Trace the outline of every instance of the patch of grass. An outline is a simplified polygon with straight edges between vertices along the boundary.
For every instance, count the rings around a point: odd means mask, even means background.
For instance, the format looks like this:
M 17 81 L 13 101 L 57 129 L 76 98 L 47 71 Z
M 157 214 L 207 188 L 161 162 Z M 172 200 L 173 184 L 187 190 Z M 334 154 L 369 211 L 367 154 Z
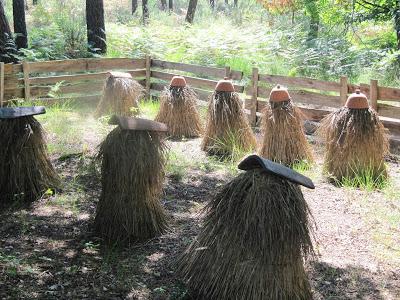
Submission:
M 172 179 L 179 182 L 183 180 L 186 177 L 188 169 L 189 168 L 191 167 L 191 161 L 187 160 L 185 156 L 179 152 L 171 150 L 170 150 L 168 154 L 168 160 L 166 168 L 167 171 L 167 175 Z
M 356 174 L 352 177 L 345 177 L 340 180 L 334 180 L 337 185 L 349 188 L 359 188 L 366 191 L 372 191 L 376 189 L 381 190 L 386 187 L 388 181 L 385 175 L 383 174 L 376 176 L 372 168 L 368 167 L 364 169 L 353 173 Z
M 149 100 L 143 100 L 139 102 L 140 117 L 147 118 L 153 120 L 157 114 L 159 110 L 159 105 L 160 107 L 159 101 Z
M 321 171 L 318 165 L 305 161 L 301 161 L 294 164 L 293 163 L 292 169 L 301 174 L 308 177 L 314 181 L 318 179 L 320 172 Z

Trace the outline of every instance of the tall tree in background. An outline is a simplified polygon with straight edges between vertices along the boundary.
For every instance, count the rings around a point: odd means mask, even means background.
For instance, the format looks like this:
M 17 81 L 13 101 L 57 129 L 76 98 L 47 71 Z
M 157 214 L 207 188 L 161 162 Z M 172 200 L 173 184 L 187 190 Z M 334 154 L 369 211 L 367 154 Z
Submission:
M 142 0 L 142 10 L 143 24 L 147 25 L 146 24 L 148 23 L 149 15 L 148 0 Z
M 161 0 L 161 10 L 165 11 L 167 8 L 167 0 Z
M 194 18 L 195 14 L 198 0 L 190 0 L 189 3 L 189 4 L 186 17 L 186 22 L 191 23 L 192 25 Z
M 24 48 L 28 48 L 28 42 L 26 25 L 25 14 L 25 1 L 23 0 L 13 0 L 13 12 L 14 28 L 14 32 L 16 36 L 16 45 L 18 49 Z
M 107 49 L 105 28 L 103 0 L 86 0 L 86 12 L 87 30 L 87 34 L 89 47 L 93 52 L 98 53 L 105 53 Z
M 307 40 L 308 42 L 312 42 L 314 40 L 318 37 L 319 28 L 320 24 L 320 18 L 317 0 L 305 0 L 305 5 L 306 11 L 310 18 L 310 22 Z
M 4 2 L 0 1 L 0 62 L 10 63 L 17 62 L 17 58 L 13 55 L 17 54 L 17 52 L 8 21 L 6 17 L 4 8 L 3 3 Z
M 215 0 L 209 0 L 212 11 L 213 10 L 215 9 Z
M 133 15 L 136 11 L 138 7 L 138 1 L 136 0 L 132 0 L 132 13 Z
M 173 11 L 173 0 L 169 0 L 169 10 L 172 11 Z
M 33 5 L 37 5 L 38 4 L 38 0 L 33 0 L 32 4 L 33 2 Z

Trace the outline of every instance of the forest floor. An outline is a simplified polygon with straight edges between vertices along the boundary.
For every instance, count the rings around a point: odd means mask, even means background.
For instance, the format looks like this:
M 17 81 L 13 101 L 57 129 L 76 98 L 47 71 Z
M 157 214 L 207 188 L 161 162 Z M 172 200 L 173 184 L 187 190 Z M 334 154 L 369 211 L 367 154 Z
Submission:
M 200 149 L 200 139 L 196 139 L 169 143 L 170 151 L 162 202 L 171 218 L 170 230 L 166 234 L 142 244 L 138 244 L 127 249 L 105 248 L 92 231 L 95 210 L 101 189 L 98 172 L 93 163 L 96 147 L 108 130 L 87 114 L 61 109 L 51 112 L 40 119 L 49 134 L 49 149 L 56 168 L 63 178 L 64 188 L 59 193 L 45 197 L 28 208 L 1 213 L 0 218 L 0 299 L 190 299 L 185 286 L 175 271 L 177 259 L 197 234 L 201 226 L 203 207 L 224 184 L 237 174 L 235 164 L 219 162 L 205 155 Z M 389 185 L 381 191 L 369 191 L 347 187 L 341 189 L 328 183 L 321 174 L 322 148 L 313 144 L 317 160 L 315 168 L 304 173 L 314 179 L 316 190 L 302 189 L 314 217 L 317 258 L 306 264 L 315 299 L 400 299 L 400 170 L 399 161 L 394 157 L 388 161 L 391 179 Z

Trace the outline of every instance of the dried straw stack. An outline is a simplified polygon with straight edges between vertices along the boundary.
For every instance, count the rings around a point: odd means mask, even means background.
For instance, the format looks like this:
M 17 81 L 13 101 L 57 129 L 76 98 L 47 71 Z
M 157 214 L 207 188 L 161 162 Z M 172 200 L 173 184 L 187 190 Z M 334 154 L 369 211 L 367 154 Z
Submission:
M 165 88 L 161 95 L 160 109 L 154 121 L 165 123 L 168 127 L 170 136 L 174 138 L 191 137 L 198 137 L 202 132 L 202 128 L 199 114 L 196 107 L 198 99 L 196 94 L 193 89 L 186 85 L 186 81 L 184 77 L 180 76 L 174 76 L 170 82 L 170 86 Z
M 121 116 L 133 116 L 138 114 L 138 102 L 144 91 L 144 88 L 136 81 L 132 77 L 130 73 L 114 72 L 110 72 L 103 89 L 103 94 L 95 112 L 95 116 L 99 117 L 106 114 L 115 114 Z
M 160 202 L 164 179 L 165 155 L 166 148 L 163 137 L 168 128 L 163 124 L 145 119 L 112 116 L 110 123 L 120 125 L 112 131 L 101 144 L 98 156 L 102 161 L 102 190 L 95 217 L 95 229 L 108 244 L 125 245 L 139 241 L 143 241 L 159 235 L 166 230 L 168 219 Z
M 248 152 L 256 147 L 256 141 L 253 133 L 246 116 L 242 108 L 241 101 L 238 94 L 234 90 L 234 86 L 230 80 L 225 79 L 219 81 L 214 92 L 211 96 L 209 101 L 207 117 L 207 122 L 205 132 L 202 143 L 202 150 L 212 155 L 231 155 L 234 148 L 238 148 Z
M 225 186 L 207 206 L 204 224 L 199 235 L 186 251 L 181 259 L 179 269 L 194 299 L 244 299 L 253 300 L 276 299 L 312 299 L 311 292 L 303 264 L 303 259 L 313 252 L 309 224 L 309 209 L 298 184 L 314 188 L 311 180 L 283 166 L 264 159 L 253 154 L 243 161 L 238 167 L 248 171 L 238 176 Z
M 387 171 L 384 162 L 384 155 L 389 151 L 388 140 L 386 131 L 377 114 L 369 105 L 367 97 L 358 90 L 353 93 L 348 98 L 345 106 L 328 115 L 322 120 L 317 133 L 324 139 L 326 147 L 324 162 L 324 171 L 333 179 L 340 182 L 345 178 L 353 179 L 357 176 L 363 176 L 367 175 L 376 180 L 387 178 Z
M 7 206 L 10 204 L 18 204 L 29 203 L 41 197 L 48 189 L 58 187 L 60 182 L 48 156 L 44 135 L 44 131 L 41 125 L 33 116 L 46 113 L 44 107 L 17 107 L 15 108 L 0 108 L 0 184 L 1 206 Z
M 309 163 L 313 163 L 313 157 L 311 149 L 306 139 L 303 129 L 303 119 L 300 110 L 294 105 L 286 88 L 277 85 L 270 93 L 269 103 L 265 108 L 263 112 L 262 122 L 263 142 L 259 152 L 261 156 L 279 163 L 289 166 L 302 161 Z

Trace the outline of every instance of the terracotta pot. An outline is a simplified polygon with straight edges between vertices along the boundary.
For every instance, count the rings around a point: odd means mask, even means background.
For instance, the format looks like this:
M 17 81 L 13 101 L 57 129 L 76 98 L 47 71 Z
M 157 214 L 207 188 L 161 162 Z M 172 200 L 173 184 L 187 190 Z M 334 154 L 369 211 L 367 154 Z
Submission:
M 132 78 L 132 75 L 129 73 L 123 72 L 119 72 L 109 71 L 108 73 L 110 77 L 121 78 Z
M 362 92 L 358 89 L 356 89 L 356 91 L 348 97 L 348 98 L 345 105 L 347 108 L 356 109 L 364 109 L 369 108 L 368 100 L 365 94 L 361 93 Z
M 272 89 L 270 93 L 269 100 L 271 102 L 280 102 L 292 100 L 288 92 L 287 88 L 284 87 L 280 85 L 277 85 Z
M 170 86 L 175 87 L 185 87 L 186 85 L 186 81 L 184 77 L 180 76 L 175 76 L 171 79 Z
M 232 81 L 227 78 L 224 78 L 224 80 L 220 80 L 217 84 L 215 88 L 215 91 L 228 92 L 234 92 L 234 86 L 232 82 Z

